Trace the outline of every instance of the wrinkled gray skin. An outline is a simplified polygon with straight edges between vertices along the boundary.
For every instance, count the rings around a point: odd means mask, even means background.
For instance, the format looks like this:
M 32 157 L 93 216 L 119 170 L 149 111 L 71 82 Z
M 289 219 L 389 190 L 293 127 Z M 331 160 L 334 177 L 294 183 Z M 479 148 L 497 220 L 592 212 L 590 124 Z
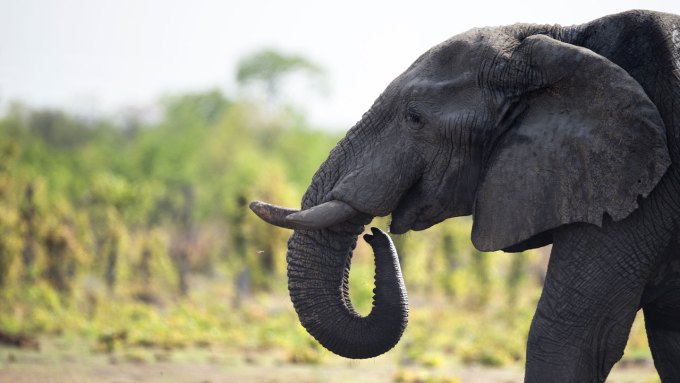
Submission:
M 636 312 L 642 308 L 655 364 L 664 382 L 680 382 L 680 147 L 680 16 L 643 11 L 632 11 L 569 27 L 524 24 L 470 30 L 430 49 L 391 84 L 321 165 L 302 201 L 303 214 L 254 203 L 253 209 L 270 222 L 296 229 L 289 242 L 289 290 L 303 326 L 328 349 L 346 357 L 365 358 L 385 352 L 396 344 L 407 322 L 406 294 L 394 251 L 388 236 L 377 230 L 368 238 L 376 253 L 376 291 L 373 311 L 364 319 L 353 310 L 347 294 L 348 265 L 358 234 L 372 217 L 392 214 L 391 231 L 396 234 L 425 229 L 450 217 L 473 214 L 472 242 L 481 250 L 519 251 L 552 243 L 553 248 L 544 289 L 528 337 L 526 382 L 603 382 L 615 362 L 621 358 Z M 336 201 L 310 213 L 309 209 L 328 201 Z

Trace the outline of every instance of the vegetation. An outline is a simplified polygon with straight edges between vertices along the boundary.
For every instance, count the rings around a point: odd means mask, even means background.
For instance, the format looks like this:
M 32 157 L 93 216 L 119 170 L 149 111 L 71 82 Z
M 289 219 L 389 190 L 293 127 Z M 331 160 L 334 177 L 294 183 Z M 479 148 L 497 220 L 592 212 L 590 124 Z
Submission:
M 264 224 L 247 210 L 247 202 L 258 199 L 296 206 L 317 167 L 341 136 L 310 128 L 302 115 L 287 107 L 268 108 L 254 101 L 213 90 L 165 98 L 163 118 L 151 123 L 131 118 L 122 121 L 83 119 L 58 110 L 37 110 L 15 103 L 0 121 L 0 335 L 31 336 L 48 344 L 56 339 L 73 339 L 87 350 L 137 362 L 165 361 L 183 355 L 181 350 L 214 349 L 238 351 L 246 360 L 271 351 L 283 364 L 329 364 L 336 358 L 321 348 L 300 326 L 285 291 L 285 251 L 289 232 Z M 415 367 L 435 371 L 446 366 L 465 364 L 492 366 L 522 365 L 526 335 L 543 280 L 547 254 L 544 250 L 517 254 L 484 254 L 474 250 L 469 241 L 470 219 L 462 218 L 446 222 L 424 232 L 395 236 L 411 301 L 410 325 L 396 350 L 385 357 L 400 367 L 393 377 L 396 382 L 432 381 L 457 382 L 459 378 L 445 374 L 412 372 Z M 361 241 L 356 250 L 350 280 L 352 299 L 359 311 L 365 314 L 371 309 L 373 260 L 367 245 Z M 634 362 L 650 360 L 641 323 L 637 321 L 626 358 Z M 314 68 L 307 60 L 283 60 L 285 68 Z M 263 76 L 267 87 L 277 84 L 276 76 L 287 74 L 279 65 L 276 75 Z M 242 69 L 243 78 L 255 79 L 263 67 Z M 373 224 L 386 228 L 386 219 L 378 219 Z

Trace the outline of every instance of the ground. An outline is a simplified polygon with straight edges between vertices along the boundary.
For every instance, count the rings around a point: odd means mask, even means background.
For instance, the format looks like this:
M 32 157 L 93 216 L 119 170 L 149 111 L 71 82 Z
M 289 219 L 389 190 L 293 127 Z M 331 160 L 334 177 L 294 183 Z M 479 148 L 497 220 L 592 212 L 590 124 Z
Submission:
M 298 364 L 284 361 L 280 351 L 272 350 L 255 351 L 221 350 L 206 348 L 195 348 L 178 351 L 150 350 L 119 353 L 104 353 L 89 351 L 86 345 L 74 346 L 72 340 L 58 340 L 41 341 L 41 350 L 21 350 L 14 348 L 0 348 L 0 383 L 153 383 L 266 383 L 291 382 L 310 383 L 317 382 L 332 383 L 336 382 L 369 383 L 393 382 L 410 383 L 507 383 L 522 382 L 522 369 L 520 365 L 500 368 L 473 366 L 444 365 L 433 367 L 398 365 L 390 355 L 364 361 L 355 361 L 338 358 L 333 358 L 318 364 Z M 616 383 L 651 383 L 659 381 L 649 361 L 632 364 L 626 363 L 618 364 L 607 382 Z

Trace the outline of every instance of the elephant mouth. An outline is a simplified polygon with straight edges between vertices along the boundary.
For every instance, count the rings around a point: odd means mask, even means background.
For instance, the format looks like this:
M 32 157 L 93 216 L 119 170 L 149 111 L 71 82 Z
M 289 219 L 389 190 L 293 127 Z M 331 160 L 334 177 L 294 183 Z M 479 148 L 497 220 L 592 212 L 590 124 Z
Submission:
M 390 232 L 396 234 L 403 234 L 410 230 L 418 231 L 428 228 L 434 224 L 431 220 L 425 218 L 425 214 L 429 209 L 429 205 L 422 203 L 424 202 L 421 182 L 416 182 L 403 196 L 391 214 Z
M 451 217 L 471 214 L 470 210 L 467 205 L 449 196 L 447 197 L 439 193 L 440 188 L 431 187 L 424 184 L 422 180 L 419 180 L 404 194 L 395 208 L 391 213 L 390 232 L 394 234 L 404 234 L 410 230 L 417 231 L 421 231 L 429 228 Z
M 421 218 L 423 208 L 414 204 L 402 205 L 400 204 L 392 213 L 392 218 L 389 227 L 390 233 L 397 234 L 404 234 L 410 230 L 417 231 L 424 230 L 434 225 L 435 223 L 428 219 Z

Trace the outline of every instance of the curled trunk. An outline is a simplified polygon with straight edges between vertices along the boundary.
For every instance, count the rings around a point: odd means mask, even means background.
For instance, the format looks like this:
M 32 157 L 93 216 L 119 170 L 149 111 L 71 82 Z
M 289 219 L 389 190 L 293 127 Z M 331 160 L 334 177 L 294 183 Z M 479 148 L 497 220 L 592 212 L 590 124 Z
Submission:
M 295 230 L 288 243 L 288 285 L 291 298 L 300 320 L 307 331 L 325 347 L 338 355 L 350 358 L 368 358 L 378 356 L 395 346 L 407 325 L 408 307 L 407 296 L 396 252 L 388 235 L 374 228 L 372 234 L 364 237 L 373 248 L 375 255 L 375 284 L 373 306 L 369 316 L 363 317 L 354 310 L 350 300 L 348 283 L 352 252 L 356 246 L 357 237 L 363 230 L 363 226 L 369 222 L 371 217 L 344 209 L 349 216 L 355 215 L 346 221 L 320 230 Z M 332 201 L 332 191 L 339 179 L 356 166 L 356 155 L 371 138 L 368 134 L 380 119 L 371 109 L 334 149 L 315 175 L 302 201 L 302 209 L 306 210 Z
M 389 237 L 383 231 L 373 228 L 373 235 L 364 236 L 374 250 L 376 268 L 373 307 L 369 316 L 363 317 L 354 310 L 349 297 L 348 282 L 352 251 L 356 247 L 357 234 L 334 232 L 326 229 L 318 231 L 296 231 L 289 241 L 288 260 L 288 285 L 291 298 L 303 326 L 325 347 L 336 354 L 349 358 L 368 358 L 378 356 L 395 346 L 407 325 L 408 305 L 406 292 L 396 252 Z

